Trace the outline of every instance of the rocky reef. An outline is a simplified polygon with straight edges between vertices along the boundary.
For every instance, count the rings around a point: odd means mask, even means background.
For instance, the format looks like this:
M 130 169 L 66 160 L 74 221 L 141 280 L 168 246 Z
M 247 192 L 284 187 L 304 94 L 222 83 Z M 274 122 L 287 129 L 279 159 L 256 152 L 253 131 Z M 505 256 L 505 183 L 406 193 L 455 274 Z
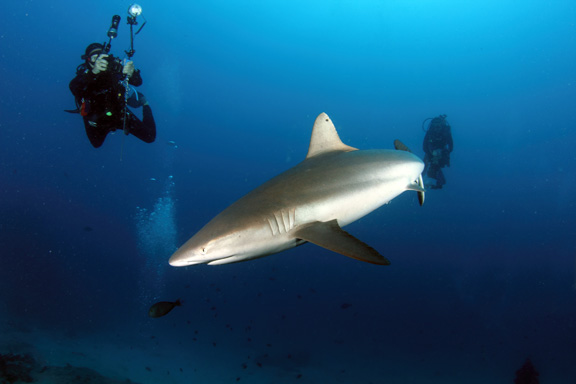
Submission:
M 11 353 L 5 354 L 0 354 L 0 384 L 15 384 L 41 382 L 48 384 L 80 384 L 84 383 L 97 384 L 138 384 L 128 379 L 122 380 L 108 378 L 91 369 L 83 367 L 76 367 L 68 364 L 64 367 L 52 366 L 41 366 L 31 354 L 15 354 Z

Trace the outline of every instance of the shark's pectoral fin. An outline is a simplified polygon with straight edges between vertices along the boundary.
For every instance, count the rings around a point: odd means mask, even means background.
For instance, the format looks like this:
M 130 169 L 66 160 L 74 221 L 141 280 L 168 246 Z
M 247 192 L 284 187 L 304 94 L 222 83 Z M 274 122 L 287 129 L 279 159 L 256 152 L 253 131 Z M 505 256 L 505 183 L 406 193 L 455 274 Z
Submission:
M 337 220 L 333 220 L 326 222 L 315 222 L 298 228 L 295 233 L 295 237 L 309 242 L 330 250 L 358 260 L 374 264 L 385 265 L 391 264 L 386 258 L 381 255 L 374 249 L 345 231 L 338 225 Z

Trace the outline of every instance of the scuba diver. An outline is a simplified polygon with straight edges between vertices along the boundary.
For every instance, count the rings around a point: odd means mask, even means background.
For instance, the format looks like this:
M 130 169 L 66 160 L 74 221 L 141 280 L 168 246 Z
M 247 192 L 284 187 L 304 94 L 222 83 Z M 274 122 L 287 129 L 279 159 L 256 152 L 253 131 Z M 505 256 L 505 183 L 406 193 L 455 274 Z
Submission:
M 86 61 L 78 67 L 76 76 L 70 83 L 69 87 L 75 97 L 79 112 L 83 117 L 86 133 L 92 145 L 97 148 L 102 145 L 108 133 L 122 128 L 125 134 L 131 134 L 148 143 L 154 142 L 156 135 L 156 127 L 151 108 L 143 94 L 137 91 L 132 87 L 142 85 L 142 80 L 139 69 L 135 71 L 133 61 L 128 61 L 124 65 L 117 59 L 110 55 L 105 54 L 103 44 L 95 43 L 88 45 L 85 54 L 81 57 Z M 125 105 L 135 108 L 143 107 L 143 118 L 142 122 Z
M 436 184 L 428 186 L 428 188 L 435 189 L 441 189 L 446 182 L 442 169 L 450 166 L 450 154 L 453 149 L 453 141 L 450 126 L 446 120 L 446 115 L 441 115 L 437 117 L 425 119 L 423 123 L 423 128 L 426 133 L 423 143 L 423 149 L 425 153 L 424 163 L 425 167 L 423 174 L 431 178 L 436 180 Z M 424 126 L 428 120 L 431 120 L 426 130 Z
M 112 39 L 116 37 L 120 16 L 114 15 L 112 19 L 112 24 L 108 32 L 109 42 L 104 44 L 93 43 L 88 46 L 81 58 L 86 61 L 77 67 L 76 76 L 70 83 L 69 87 L 75 98 L 77 109 L 66 112 L 78 113 L 82 115 L 87 136 L 93 146 L 97 148 L 102 145 L 108 133 L 121 129 L 126 135 L 131 134 L 148 144 L 154 142 L 156 137 L 156 127 L 151 108 L 143 94 L 134 89 L 142 84 L 141 72 L 135 68 L 133 63 L 130 59 L 134 55 L 132 26 L 137 24 L 136 17 L 140 15 L 142 11 L 140 5 L 134 4 L 128 10 L 128 21 L 131 33 L 131 49 L 127 52 L 128 60 L 123 61 L 109 53 Z M 142 107 L 143 120 L 139 119 L 127 106 L 134 108 Z

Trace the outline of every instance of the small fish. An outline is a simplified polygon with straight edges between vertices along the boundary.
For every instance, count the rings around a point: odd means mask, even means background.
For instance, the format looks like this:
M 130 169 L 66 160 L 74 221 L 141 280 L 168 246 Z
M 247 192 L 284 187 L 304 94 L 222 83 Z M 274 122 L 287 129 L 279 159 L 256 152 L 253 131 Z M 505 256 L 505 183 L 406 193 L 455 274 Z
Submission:
M 160 302 L 156 303 L 150 307 L 149 312 L 149 317 L 156 318 L 164 316 L 170 312 L 173 308 L 177 306 L 181 306 L 181 301 L 179 300 L 174 301 L 176 302 Z
M 167 141 L 167 145 L 171 146 L 175 148 L 178 148 L 177 143 L 176 145 L 175 141 Z

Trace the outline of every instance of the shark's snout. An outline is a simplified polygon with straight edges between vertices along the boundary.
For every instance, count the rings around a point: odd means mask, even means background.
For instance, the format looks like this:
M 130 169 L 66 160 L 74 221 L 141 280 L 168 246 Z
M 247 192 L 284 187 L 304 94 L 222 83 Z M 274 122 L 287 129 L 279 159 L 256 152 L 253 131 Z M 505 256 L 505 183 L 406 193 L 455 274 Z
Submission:
M 169 265 L 176 267 L 181 267 L 196 264 L 199 262 L 196 260 L 196 253 L 192 250 L 186 247 L 186 244 L 185 244 L 177 250 L 171 257 L 169 260 Z
M 177 267 L 181 267 L 185 266 L 190 265 L 190 262 L 182 259 L 174 259 L 174 257 L 171 257 L 169 260 L 169 264 L 172 266 Z

